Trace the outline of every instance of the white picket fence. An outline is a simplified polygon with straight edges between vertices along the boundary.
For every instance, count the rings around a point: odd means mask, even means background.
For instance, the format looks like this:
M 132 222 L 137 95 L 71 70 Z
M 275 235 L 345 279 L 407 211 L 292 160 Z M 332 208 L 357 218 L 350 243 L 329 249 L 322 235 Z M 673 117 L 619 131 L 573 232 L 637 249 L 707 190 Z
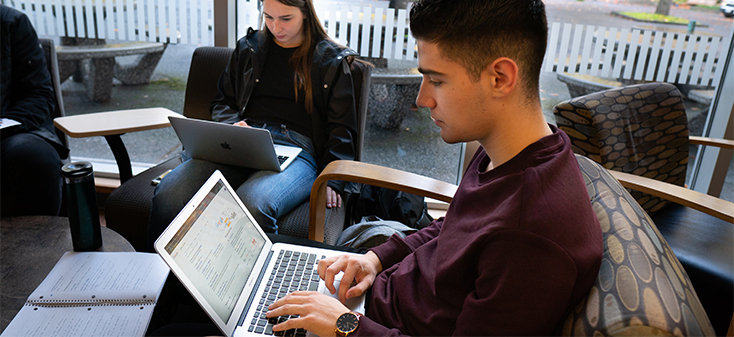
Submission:
M 387 8 L 388 1 L 363 2 L 372 6 L 362 6 L 358 3 L 352 4 L 340 2 L 326 3 L 321 3 L 316 6 L 317 13 L 329 36 L 341 44 L 345 45 L 359 53 L 359 56 L 400 60 L 415 60 L 417 56 L 415 40 L 409 30 L 408 10 Z
M 212 0 L 2 0 L 4 4 L 26 13 L 40 36 L 56 36 L 104 39 L 123 41 L 143 41 L 205 45 L 213 45 L 212 24 L 213 19 Z M 332 38 L 358 52 L 363 56 L 416 60 L 415 39 L 410 35 L 406 11 L 387 8 L 388 1 L 326 1 L 316 1 L 317 14 Z M 259 15 L 256 0 L 246 1 L 240 0 L 237 7 L 238 25 L 238 38 L 245 35 L 248 27 L 258 27 Z
M 638 80 L 700 85 L 716 87 L 719 83 L 728 47 L 728 38 L 722 41 L 722 37 L 659 31 L 597 26 L 554 22 L 550 25 L 549 42 L 543 70 L 549 72 L 563 72 L 617 79 Z
M 17 9 L 27 14 L 39 36 L 54 36 L 105 39 L 127 41 L 143 41 L 209 45 L 214 44 L 210 27 L 212 20 L 212 1 L 186 0 L 3 0 L 3 4 Z
M 543 70 L 549 72 L 561 72 L 585 74 L 606 78 L 669 82 L 674 83 L 718 86 L 728 40 L 720 37 L 659 31 L 596 26 L 555 22 L 550 24 L 548 49 Z M 213 45 L 212 24 L 213 19 L 212 0 L 2 0 L 4 4 L 19 9 L 27 14 L 40 35 L 121 40 L 151 41 L 203 45 Z M 415 60 L 417 56 L 415 40 L 409 32 L 408 10 L 387 8 L 388 1 L 364 0 L 315 0 L 317 13 L 329 36 L 366 57 L 400 60 Z M 238 38 L 245 35 L 248 27 L 258 27 L 259 15 L 257 0 L 239 0 L 237 4 Z

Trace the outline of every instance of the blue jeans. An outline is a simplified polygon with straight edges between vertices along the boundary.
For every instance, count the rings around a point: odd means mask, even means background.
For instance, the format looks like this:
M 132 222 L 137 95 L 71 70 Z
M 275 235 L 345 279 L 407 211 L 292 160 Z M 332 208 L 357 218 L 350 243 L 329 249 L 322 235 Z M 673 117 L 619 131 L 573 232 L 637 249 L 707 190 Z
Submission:
M 318 174 L 314 148 L 309 138 L 281 126 L 264 125 L 258 126 L 269 130 L 275 144 L 297 146 L 303 149 L 297 158 L 282 172 L 262 170 L 262 171 L 214 163 L 196 159 L 187 159 L 164 178 L 155 190 L 148 230 L 148 249 L 152 251 L 153 243 L 163 231 L 215 170 L 220 170 L 263 230 L 269 233 L 278 233 L 276 220 L 307 200 L 310 194 L 310 190 Z

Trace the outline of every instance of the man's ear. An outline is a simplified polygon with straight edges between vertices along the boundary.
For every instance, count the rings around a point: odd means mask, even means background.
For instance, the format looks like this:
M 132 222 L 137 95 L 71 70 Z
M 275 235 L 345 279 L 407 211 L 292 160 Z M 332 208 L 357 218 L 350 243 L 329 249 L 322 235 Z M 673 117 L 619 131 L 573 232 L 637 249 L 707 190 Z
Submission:
M 490 89 L 498 96 L 507 96 L 513 91 L 517 84 L 518 80 L 519 67 L 515 61 L 506 57 L 500 57 L 495 60 L 485 68 L 484 75 L 488 75 Z

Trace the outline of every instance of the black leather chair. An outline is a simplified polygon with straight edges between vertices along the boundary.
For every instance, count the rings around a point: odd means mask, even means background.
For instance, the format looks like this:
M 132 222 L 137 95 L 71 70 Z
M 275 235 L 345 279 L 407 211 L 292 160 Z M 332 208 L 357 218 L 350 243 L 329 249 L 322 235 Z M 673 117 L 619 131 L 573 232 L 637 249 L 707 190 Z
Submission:
M 105 219 L 108 227 L 121 234 L 139 251 L 145 251 L 147 237 L 147 228 L 155 185 L 151 185 L 151 180 L 168 170 L 181 164 L 181 158 L 177 155 L 141 173 L 125 182 L 110 194 L 105 205 Z M 194 51 L 185 94 L 185 100 L 183 113 L 186 117 L 207 120 L 211 120 L 209 106 L 216 94 L 217 82 L 228 61 L 233 49 L 222 47 L 199 47 Z M 371 67 L 363 63 L 354 61 L 351 66 L 357 101 L 358 135 L 355 146 L 356 150 L 356 161 L 361 159 L 367 108 L 367 101 L 371 71 Z M 306 202 L 278 220 L 279 234 L 308 238 L 308 225 L 309 203 Z M 323 241 L 334 243 L 342 231 L 347 208 L 343 207 L 334 211 L 329 211 L 327 230 Z
M 51 118 L 61 117 L 65 116 L 65 112 L 63 102 L 62 92 L 60 88 L 60 80 L 57 57 L 54 41 L 51 39 L 40 38 L 39 40 L 44 52 L 48 70 L 51 75 L 56 101 L 56 108 Z M 55 129 L 57 135 L 63 144 L 68 147 L 68 136 L 58 129 Z
M 673 201 L 653 194 L 643 193 L 649 184 L 656 184 L 687 192 L 692 192 L 684 188 L 690 145 L 706 145 L 734 149 L 734 141 L 689 136 L 686 115 L 681 94 L 675 86 L 665 83 L 648 83 L 607 90 L 575 98 L 558 104 L 554 109 L 557 126 L 568 134 L 574 145 L 574 152 L 588 157 L 610 170 L 631 174 L 636 178 L 649 178 L 629 192 L 649 215 L 667 241 L 687 272 L 718 335 L 724 335 L 731 322 L 734 311 L 734 215 L 734 209 L 712 210 L 706 213 L 692 207 L 696 200 L 687 195 L 682 195 Z
M 43 50 L 48 70 L 51 76 L 52 84 L 54 91 L 56 107 L 52 114 L 52 118 L 62 117 L 65 116 L 65 112 L 62 92 L 60 86 L 60 79 L 57 55 L 54 42 L 52 39 L 42 38 L 38 38 Z M 55 127 L 55 131 L 62 144 L 68 148 L 69 144 L 68 136 L 59 129 Z M 62 192 L 62 202 L 59 215 L 63 216 L 67 216 L 67 201 Z M 65 164 L 70 162 L 70 158 L 62 159 L 63 163 Z

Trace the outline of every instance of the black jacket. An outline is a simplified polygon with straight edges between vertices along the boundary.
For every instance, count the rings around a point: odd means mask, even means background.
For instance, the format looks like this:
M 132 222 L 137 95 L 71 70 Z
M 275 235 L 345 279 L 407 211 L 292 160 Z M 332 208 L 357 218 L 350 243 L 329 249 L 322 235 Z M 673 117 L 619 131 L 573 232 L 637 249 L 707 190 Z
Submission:
M 43 50 L 35 31 L 26 15 L 19 11 L 4 5 L 0 5 L 0 116 L 18 121 L 23 125 L 3 129 L 2 136 L 4 138 L 17 133 L 28 132 L 35 134 L 46 140 L 56 148 L 61 158 L 66 158 L 69 150 L 61 143 L 54 130 L 52 114 L 56 107 L 55 102 L 55 97 Z
M 357 136 L 357 126 L 356 105 L 349 62 L 353 59 L 356 53 L 329 40 L 323 40 L 317 44 L 314 54 L 311 74 L 314 108 L 312 116 L 313 141 L 320 170 L 333 160 L 355 160 L 354 140 Z M 254 87 L 262 74 L 262 69 L 267 52 L 267 44 L 260 40 L 262 34 L 250 28 L 247 35 L 239 40 L 227 67 L 220 78 L 218 85 L 218 93 L 211 106 L 212 117 L 215 122 L 234 123 L 245 119 L 244 111 Z

